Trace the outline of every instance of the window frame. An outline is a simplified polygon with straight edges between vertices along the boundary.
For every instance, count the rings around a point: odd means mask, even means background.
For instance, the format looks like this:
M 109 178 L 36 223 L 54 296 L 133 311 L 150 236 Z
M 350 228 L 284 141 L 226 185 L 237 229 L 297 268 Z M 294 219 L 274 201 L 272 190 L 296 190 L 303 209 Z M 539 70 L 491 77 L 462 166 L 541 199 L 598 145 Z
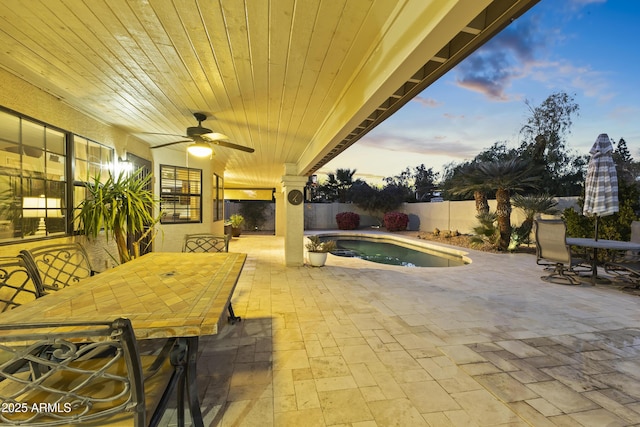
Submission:
M 202 169 L 191 168 L 183 166 L 159 164 L 159 175 L 160 193 L 159 195 L 161 216 L 160 223 L 164 225 L 178 224 L 203 223 L 203 190 L 202 186 L 203 182 L 203 173 Z M 188 214 L 187 219 L 181 218 L 182 213 Z M 193 199 L 197 197 L 197 206 L 194 206 Z M 193 174 L 197 174 L 197 180 L 192 179 Z M 173 178 L 166 177 L 171 171 Z M 186 174 L 186 183 L 183 178 Z M 195 219 L 193 213 L 197 213 Z M 194 188 L 193 184 L 197 184 Z

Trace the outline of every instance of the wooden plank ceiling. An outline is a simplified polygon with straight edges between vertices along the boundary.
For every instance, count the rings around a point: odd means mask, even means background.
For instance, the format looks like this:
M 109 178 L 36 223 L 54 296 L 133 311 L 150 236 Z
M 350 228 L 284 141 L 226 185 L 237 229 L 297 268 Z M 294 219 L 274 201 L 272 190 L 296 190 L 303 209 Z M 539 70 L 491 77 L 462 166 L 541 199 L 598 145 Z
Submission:
M 108 0 L 4 0 L 0 2 L 0 66 L 76 108 L 111 125 L 122 128 L 154 146 L 177 140 L 175 136 L 148 135 L 150 131 L 184 136 L 186 127 L 197 125 L 192 113 L 203 112 L 210 116 L 202 125 L 229 136 L 232 142 L 256 149 L 253 155 L 216 146 L 216 157 L 226 164 L 226 185 L 238 187 L 278 187 L 285 163 L 295 164 L 300 175 L 310 174 L 361 137 L 539 0 Z M 187 143 L 165 148 L 184 152 Z

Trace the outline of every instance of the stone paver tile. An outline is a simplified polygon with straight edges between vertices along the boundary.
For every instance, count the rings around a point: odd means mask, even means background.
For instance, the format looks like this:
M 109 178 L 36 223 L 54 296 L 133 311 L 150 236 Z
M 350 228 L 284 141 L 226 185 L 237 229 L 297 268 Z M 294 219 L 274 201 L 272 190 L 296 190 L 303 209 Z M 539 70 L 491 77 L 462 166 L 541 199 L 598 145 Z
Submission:
M 347 390 L 337 390 L 325 392 L 319 392 L 318 394 L 325 421 L 327 425 L 342 424 L 373 420 L 374 418 L 369 408 L 362 395 L 358 389 L 349 389 Z
M 437 412 L 433 413 L 421 414 L 427 423 L 428 426 L 433 427 L 454 427 L 454 425 L 444 412 Z
M 378 426 L 392 426 L 403 427 L 407 426 L 418 427 L 428 427 L 429 425 L 408 399 L 381 400 L 369 402 L 369 407 Z
M 523 358 L 540 356 L 544 356 L 546 355 L 542 352 L 520 340 L 512 340 L 508 341 L 500 341 L 495 343 L 519 358 Z
M 424 358 L 422 359 L 418 359 L 417 361 L 428 373 L 433 378 L 437 380 L 454 377 L 457 373 L 459 369 L 456 365 L 442 366 L 436 362 L 435 358 Z
M 566 385 L 577 392 L 582 392 L 602 389 L 607 387 L 605 385 L 593 379 L 591 376 L 585 375 L 579 367 L 575 368 L 571 366 L 558 366 L 560 367 L 548 368 L 544 368 L 541 370 Z
M 345 389 L 358 388 L 354 378 L 351 376 L 343 376 L 345 377 L 340 377 L 320 378 L 315 380 L 316 384 L 316 388 L 319 392 L 324 391 L 338 390 Z
M 278 371 L 274 371 L 273 376 L 273 392 L 274 396 L 294 395 L 295 391 L 293 383 L 293 370 L 280 370 Z
M 440 346 L 439 349 L 448 356 L 454 361 L 458 364 L 476 363 L 488 361 L 482 355 L 472 350 L 468 347 L 464 345 L 453 345 L 451 346 Z
M 599 427 L 603 426 L 612 427 L 621 427 L 626 426 L 629 424 L 614 414 L 604 409 L 597 409 L 569 414 L 573 418 L 585 427 Z
M 297 404 L 295 395 L 285 395 L 283 396 L 274 396 L 274 413 L 293 411 L 297 411 Z
M 458 370 L 454 375 L 448 378 L 443 378 L 438 380 L 438 383 L 449 393 L 457 393 L 465 391 L 477 390 L 482 388 L 482 385 L 472 377 L 466 373 L 462 370 Z
M 421 365 L 412 357 L 406 351 L 402 350 L 401 351 L 397 351 L 381 353 L 377 353 L 377 358 L 390 370 L 395 371 L 418 370 L 422 369 Z
M 596 404 L 590 400 L 584 397 L 579 393 L 571 389 L 558 381 L 548 381 L 529 384 L 527 386 L 540 396 L 549 401 L 565 413 L 569 413 L 594 409 L 599 408 Z
M 379 386 L 371 386 L 369 387 L 361 387 L 359 388 L 366 402 L 378 400 L 385 400 L 386 397 L 382 391 Z
M 384 330 L 375 330 L 374 332 L 383 343 L 390 343 L 395 342 L 395 339 L 388 331 Z
M 489 362 L 482 362 L 478 363 L 465 364 L 460 368 L 471 376 L 502 372 L 502 371 L 493 364 Z
M 433 379 L 422 367 L 417 369 L 397 370 L 393 370 L 392 374 L 398 383 L 416 382 L 423 381 L 431 380 Z
M 310 358 L 309 362 L 314 378 L 340 377 L 350 375 L 349 367 L 342 356 L 325 356 L 323 357 L 318 357 Z
M 527 405 L 528 404 L 539 412 L 546 417 L 561 415 L 562 411 L 544 398 L 538 398 L 532 399 L 526 401 Z
M 354 379 L 359 387 L 363 387 L 374 386 L 377 384 L 373 376 L 367 367 L 365 363 L 358 363 L 356 364 L 349 364 L 348 366 Z
M 558 416 L 550 417 L 549 420 L 559 427 L 584 427 L 584 426 L 568 415 L 560 415 Z
M 297 409 L 306 409 L 319 407 L 319 401 L 315 381 L 313 380 L 304 380 L 300 381 L 294 381 L 295 394 L 296 398 Z
M 309 368 L 309 360 L 305 349 L 299 349 L 297 350 L 283 350 L 274 352 L 273 365 L 273 370 L 280 370 L 304 368 Z
M 481 426 L 488 425 L 510 424 L 511 425 L 527 425 L 507 406 L 498 400 L 485 390 L 477 390 L 460 393 L 456 393 L 451 395 L 455 400 L 469 415 L 473 420 Z
M 223 409 L 222 419 L 219 424 L 222 427 L 228 427 L 240 425 L 250 427 L 267 427 L 274 426 L 273 399 L 258 399 L 256 400 L 246 400 L 231 402 Z
M 634 380 L 630 381 L 629 376 L 625 373 L 609 373 L 591 376 L 596 380 L 620 391 L 632 397 L 637 400 L 640 400 L 640 381 Z
M 439 412 L 460 409 L 460 407 L 447 391 L 440 386 L 437 381 L 425 381 L 423 382 L 406 383 L 400 385 L 405 394 L 420 413 Z
M 321 408 L 312 408 L 303 410 L 282 412 L 276 413 L 274 417 L 275 421 L 275 426 L 294 426 L 317 427 L 322 427 L 326 426 Z
M 464 410 L 458 410 L 454 411 L 446 411 L 445 414 L 450 421 L 452 425 L 458 427 L 478 427 L 479 425 L 469 414 L 469 413 Z
M 507 373 L 498 373 L 494 374 L 482 375 L 474 377 L 475 380 L 500 399 L 505 402 L 512 402 L 538 398 L 537 394 L 515 379 Z
M 583 395 L 621 418 L 628 422 L 638 422 L 640 419 L 640 414 L 632 409 L 621 403 L 612 399 L 599 391 L 584 392 Z
M 379 361 L 378 354 L 373 351 L 369 345 L 366 344 L 362 345 L 355 345 L 341 346 L 340 349 L 343 356 L 347 363 L 362 363 L 375 361 Z
M 521 417 L 524 421 L 529 423 L 531 426 L 540 427 L 555 427 L 554 423 L 550 421 L 543 415 L 534 408 L 525 402 L 519 401 L 521 402 L 514 402 L 509 405 L 512 410 Z
M 402 398 L 406 396 L 403 390 L 390 373 L 384 372 L 380 372 L 373 375 L 377 383 L 377 384 L 383 392 L 386 398 L 389 399 Z

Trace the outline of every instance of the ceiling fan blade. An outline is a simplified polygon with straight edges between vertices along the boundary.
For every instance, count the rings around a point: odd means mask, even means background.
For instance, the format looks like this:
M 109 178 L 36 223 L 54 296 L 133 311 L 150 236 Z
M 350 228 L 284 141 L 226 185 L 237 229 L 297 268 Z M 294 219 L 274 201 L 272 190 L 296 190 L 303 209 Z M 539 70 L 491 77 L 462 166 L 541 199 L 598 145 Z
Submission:
M 209 137 L 210 133 L 206 135 L 202 135 L 202 139 L 215 145 L 222 147 L 234 149 L 242 151 L 249 153 L 253 153 L 255 150 L 251 148 L 233 143 L 228 141 L 216 139 L 210 139 Z
M 171 136 L 183 138 L 189 138 L 189 136 L 177 134 L 162 133 L 150 132 L 143 132 L 142 134 L 148 135 L 152 135 Z
M 190 140 L 186 140 L 176 141 L 159 145 L 150 147 L 152 149 L 162 148 L 164 147 L 171 146 L 176 144 L 189 142 L 191 143 L 195 142 L 193 140 L 189 139 Z
M 207 133 L 201 134 L 201 137 L 211 142 L 217 140 L 227 140 L 231 139 L 227 136 L 223 134 L 215 132 L 209 132 L 211 133 Z

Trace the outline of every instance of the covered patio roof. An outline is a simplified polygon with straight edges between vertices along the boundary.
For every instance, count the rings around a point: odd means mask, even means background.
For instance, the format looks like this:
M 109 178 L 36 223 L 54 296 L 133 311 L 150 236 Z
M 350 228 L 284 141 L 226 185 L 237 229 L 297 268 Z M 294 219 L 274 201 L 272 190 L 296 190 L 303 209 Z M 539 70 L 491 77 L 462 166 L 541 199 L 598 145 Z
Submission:
M 299 175 L 311 174 L 367 133 L 539 0 L 329 0 L 228 1 L 200 0 L 134 0 L 7 0 L 0 2 L 0 67 L 54 96 L 75 109 L 146 142 L 152 147 L 181 139 L 187 127 L 197 125 L 192 113 L 200 112 L 210 116 L 203 126 L 229 136 L 232 142 L 256 149 L 252 154 L 216 146 L 215 157 L 225 165 L 225 184 L 234 187 L 259 188 L 279 186 L 285 164 L 293 165 Z M 166 148 L 183 154 L 187 143 Z M 173 135 L 161 136 L 148 133 L 165 133 Z

